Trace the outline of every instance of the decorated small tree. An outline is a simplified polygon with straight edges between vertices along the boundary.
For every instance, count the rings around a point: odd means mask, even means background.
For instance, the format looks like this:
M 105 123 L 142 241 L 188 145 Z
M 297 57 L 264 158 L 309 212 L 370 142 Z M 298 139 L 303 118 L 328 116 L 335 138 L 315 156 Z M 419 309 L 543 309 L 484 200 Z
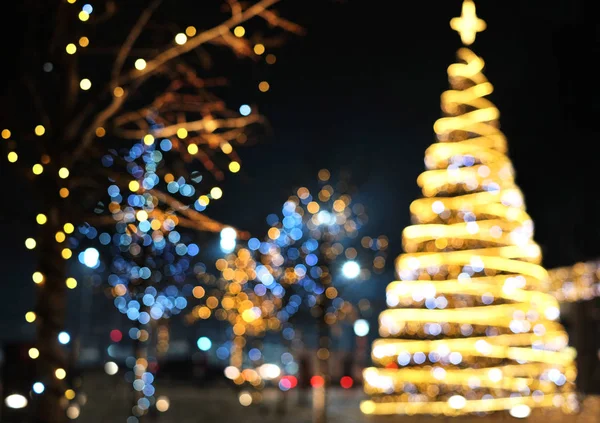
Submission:
M 410 208 L 413 224 L 403 231 L 404 254 L 395 263 L 400 281 L 391 282 L 386 290 L 389 309 L 380 314 L 380 338 L 372 347 L 372 358 L 376 366 L 364 370 L 365 390 L 372 398 L 360 404 L 365 414 L 418 414 L 451 415 L 508 410 L 513 417 L 525 417 L 536 407 L 560 407 L 567 412 L 578 406 L 573 392 L 576 373 L 573 350 L 567 346 L 568 338 L 560 323 L 558 303 L 548 292 L 548 274 L 541 265 L 540 247 L 533 241 L 533 222 L 526 212 L 522 193 L 515 183 L 513 168 L 507 154 L 507 142 L 499 127 L 499 111 L 487 98 L 494 88 L 482 73 L 485 62 L 467 47 L 458 50 L 458 62 L 447 68 L 451 88 L 440 97 L 444 116 L 433 125 L 439 141 L 427 149 L 425 159 L 427 169 L 417 180 L 424 197 L 413 202 Z M 472 44 L 477 32 L 485 29 L 485 23 L 476 16 L 473 1 L 465 0 L 461 17 L 452 20 L 451 27 L 460 32 L 464 45 Z

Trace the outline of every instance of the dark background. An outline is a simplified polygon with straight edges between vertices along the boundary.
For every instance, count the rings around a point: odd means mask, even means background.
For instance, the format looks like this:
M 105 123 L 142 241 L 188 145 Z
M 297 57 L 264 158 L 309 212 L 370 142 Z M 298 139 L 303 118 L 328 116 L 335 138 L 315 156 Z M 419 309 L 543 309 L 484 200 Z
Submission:
M 439 96 L 448 87 L 446 69 L 455 59 L 455 52 L 461 45 L 458 34 L 450 29 L 448 20 L 460 14 L 460 0 L 424 0 L 412 2 L 287 0 L 279 7 L 283 15 L 308 28 L 305 37 L 290 37 L 284 49 L 276 51 L 277 63 L 269 67 L 238 65 L 231 68 L 232 89 L 228 98 L 233 109 L 244 103 L 255 105 L 269 119 L 271 132 L 260 144 L 240 148 L 242 172 L 226 177 L 223 199 L 215 202 L 205 211 L 208 215 L 262 237 L 268 227 L 264 218 L 270 213 L 278 213 L 283 202 L 300 186 L 315 186 L 318 169 L 329 168 L 333 174 L 346 169 L 361 192 L 358 199 L 367 205 L 371 220 L 364 235 L 387 235 L 391 241 L 387 273 L 361 285 L 361 296 L 383 300 L 385 284 L 393 277 L 392 258 L 401 252 L 401 231 L 409 222 L 409 202 L 421 195 L 415 180 L 424 169 L 423 152 L 434 140 L 432 125 L 440 115 Z M 597 67 L 600 39 L 596 5 L 586 0 L 532 0 L 525 2 L 477 1 L 479 16 L 487 21 L 488 29 L 477 37 L 473 50 L 487 61 L 485 73 L 496 89 L 490 98 L 501 111 L 501 126 L 509 141 L 509 151 L 530 213 L 536 225 L 535 239 L 541 245 L 546 267 L 566 265 L 600 256 L 600 227 L 597 223 L 599 146 L 598 141 L 599 88 Z M 31 275 L 35 262 L 22 243 L 33 229 L 33 203 L 23 182 L 17 179 L 5 158 L 0 161 L 2 192 L 0 207 L 0 232 L 1 236 L 0 279 L 6 293 L 0 306 L 0 331 L 4 340 L 20 337 L 24 313 L 33 305 Z M 12 56 L 25 29 L 3 25 L 3 58 Z M 8 74 L 6 84 L 21 71 L 7 59 L 2 66 Z M 263 78 L 271 84 L 271 91 L 261 94 L 256 87 Z M 194 19 L 202 21 L 201 1 Z

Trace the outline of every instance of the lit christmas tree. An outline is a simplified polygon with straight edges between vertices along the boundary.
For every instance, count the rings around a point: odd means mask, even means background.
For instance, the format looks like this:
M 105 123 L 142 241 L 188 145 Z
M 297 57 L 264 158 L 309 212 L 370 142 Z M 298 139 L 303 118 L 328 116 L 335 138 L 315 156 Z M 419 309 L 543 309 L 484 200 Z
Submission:
M 513 167 L 507 155 L 507 142 L 499 127 L 499 111 L 486 97 L 494 89 L 482 73 L 484 61 L 464 46 L 458 52 L 458 62 L 447 68 L 451 88 L 440 97 L 444 116 L 433 125 L 439 141 L 426 149 L 426 169 L 417 179 L 425 197 L 412 202 L 410 209 L 414 223 L 403 231 L 404 254 L 397 259 L 398 280 L 387 287 L 387 303 L 390 308 L 380 315 L 380 338 L 373 343 L 372 357 L 376 366 L 364 370 L 365 390 L 372 398 L 360 404 L 364 414 L 416 414 L 453 415 L 508 410 L 513 417 L 526 417 L 536 407 L 561 407 L 565 412 L 576 409 L 574 351 L 567 346 L 568 337 L 558 321 L 559 311 L 557 300 L 548 293 L 548 273 L 541 265 L 540 247 L 533 240 L 533 222 L 526 212 L 522 192 L 515 184 Z M 465 0 L 461 17 L 451 20 L 451 27 L 460 33 L 463 44 L 470 45 L 486 24 L 476 16 L 474 2 Z

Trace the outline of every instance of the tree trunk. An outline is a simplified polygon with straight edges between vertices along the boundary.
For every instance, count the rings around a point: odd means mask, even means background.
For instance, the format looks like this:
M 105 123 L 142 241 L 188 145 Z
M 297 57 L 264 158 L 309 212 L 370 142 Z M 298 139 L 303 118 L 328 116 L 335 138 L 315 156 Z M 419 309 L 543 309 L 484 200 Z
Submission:
M 143 324 L 136 320 L 135 323 L 135 327 L 140 331 L 144 330 L 148 332 L 148 338 L 143 341 L 135 338 L 133 345 L 133 352 L 136 359 L 136 364 L 139 364 L 145 360 L 147 365 L 143 372 L 136 374 L 134 366 L 134 380 L 141 379 L 144 372 L 148 372 L 151 371 L 151 366 L 148 360 L 149 354 L 149 345 L 151 341 L 152 333 L 152 329 L 150 324 Z M 132 410 L 138 409 L 138 401 L 145 396 L 143 392 L 133 389 L 132 402 Z M 148 421 L 149 419 L 149 410 L 139 410 L 140 412 L 135 414 L 139 422 Z M 145 306 L 143 306 L 140 311 L 147 311 Z
M 37 302 L 35 312 L 37 316 L 37 344 L 40 354 L 36 362 L 38 378 L 45 386 L 45 392 L 38 397 L 36 416 L 36 423 L 59 423 L 66 422 L 66 400 L 64 396 L 69 378 L 67 353 L 58 341 L 58 335 L 64 328 L 66 309 L 66 264 L 60 253 L 64 246 L 55 241 L 55 233 L 62 228 L 58 209 L 53 207 L 48 214 L 48 222 L 41 227 L 40 235 L 37 240 L 38 260 L 38 269 L 44 276 L 44 281 L 37 286 Z M 57 378 L 55 373 L 57 369 L 64 369 L 67 373 L 67 377 L 61 380 Z
M 318 332 L 317 367 L 318 375 L 322 377 L 323 382 L 322 386 L 313 386 L 313 419 L 314 423 L 327 423 L 327 392 L 330 377 L 329 373 L 330 337 L 330 328 L 325 319 L 327 310 L 331 301 L 324 292 L 320 297 L 319 305 L 320 309 L 320 314 L 318 317 Z M 319 348 L 327 349 L 327 353 L 323 354 L 319 354 Z

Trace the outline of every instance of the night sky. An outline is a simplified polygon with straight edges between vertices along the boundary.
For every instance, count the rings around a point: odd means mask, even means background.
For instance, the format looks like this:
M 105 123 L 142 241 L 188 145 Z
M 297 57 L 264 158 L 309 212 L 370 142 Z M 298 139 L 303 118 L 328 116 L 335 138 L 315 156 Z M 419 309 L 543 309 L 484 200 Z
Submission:
M 206 210 L 210 216 L 263 238 L 268 226 L 264 218 L 270 213 L 279 213 L 282 203 L 301 186 L 315 186 L 319 169 L 327 168 L 333 173 L 349 171 L 371 218 L 364 235 L 387 235 L 391 241 L 387 274 L 363 285 L 364 297 L 383 299 L 385 285 L 393 275 L 392 258 L 401 252 L 401 231 L 409 222 L 409 203 L 420 195 L 415 179 L 424 169 L 424 150 L 435 140 L 432 125 L 440 115 L 440 95 L 448 86 L 446 69 L 455 59 L 455 52 L 461 45 L 458 34 L 450 29 L 448 20 L 460 14 L 460 0 L 427 0 L 404 2 L 286 0 L 280 8 L 283 15 L 307 28 L 306 36 L 289 36 L 285 48 L 276 49 L 277 63 L 267 69 L 242 65 L 234 72 L 230 104 L 233 109 L 244 103 L 255 105 L 269 120 L 271 133 L 258 144 L 237 149 L 242 158 L 242 172 L 229 176 L 223 185 L 224 197 Z M 532 0 L 519 2 L 477 1 L 478 15 L 487 21 L 488 29 L 477 37 L 472 49 L 486 61 L 485 74 L 496 88 L 490 99 L 499 107 L 501 127 L 509 141 L 509 150 L 528 209 L 536 225 L 535 238 L 541 246 L 547 268 L 600 257 L 600 236 L 597 164 L 600 147 L 598 143 L 598 75 L 593 63 L 598 56 L 600 32 L 590 0 Z M 18 329 L 24 314 L 33 300 L 31 282 L 32 258 L 23 245 L 23 229 L 30 229 L 14 211 L 14 204 L 27 204 L 26 193 L 2 160 L 0 174 L 4 182 L 0 222 L 3 239 L 1 259 L 3 286 L 14 292 L 15 301 L 0 309 L 3 338 L 10 338 L 9 326 Z M 256 87 L 263 78 L 271 83 L 271 91 L 261 94 Z

